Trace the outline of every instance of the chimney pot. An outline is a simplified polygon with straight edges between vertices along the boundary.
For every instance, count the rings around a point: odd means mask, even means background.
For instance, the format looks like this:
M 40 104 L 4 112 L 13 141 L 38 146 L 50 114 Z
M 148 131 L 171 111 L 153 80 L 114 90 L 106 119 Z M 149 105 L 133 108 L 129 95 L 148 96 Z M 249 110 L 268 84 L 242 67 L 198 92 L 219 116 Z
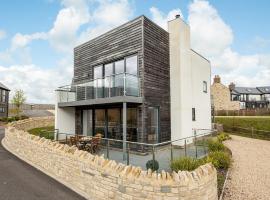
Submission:
M 235 89 L 235 85 L 232 81 L 229 86 L 229 88 L 231 91 Z
M 214 78 L 214 83 L 221 83 L 221 79 L 220 79 L 219 75 L 215 75 Z

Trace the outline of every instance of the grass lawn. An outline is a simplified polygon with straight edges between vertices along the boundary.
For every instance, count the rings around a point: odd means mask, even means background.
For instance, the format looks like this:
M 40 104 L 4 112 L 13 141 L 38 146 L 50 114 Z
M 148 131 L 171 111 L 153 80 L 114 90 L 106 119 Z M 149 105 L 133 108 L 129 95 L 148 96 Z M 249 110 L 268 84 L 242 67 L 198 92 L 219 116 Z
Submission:
M 54 139 L 54 126 L 50 126 L 48 127 L 41 127 L 32 129 L 28 131 L 31 134 L 36 135 L 41 137 L 45 137 L 47 139 Z
M 222 124 L 223 124 L 224 131 L 233 134 L 241 136 L 259 139 L 270 140 L 270 117 L 262 117 L 256 116 L 254 117 L 217 117 L 215 118 L 215 122 Z M 254 128 L 253 133 L 252 131 L 252 127 Z
M 223 124 L 224 126 L 235 127 L 249 128 L 253 127 L 255 129 L 259 130 L 263 130 L 270 131 L 270 117 L 262 117 L 256 116 L 254 117 L 217 117 L 215 118 L 215 122 Z

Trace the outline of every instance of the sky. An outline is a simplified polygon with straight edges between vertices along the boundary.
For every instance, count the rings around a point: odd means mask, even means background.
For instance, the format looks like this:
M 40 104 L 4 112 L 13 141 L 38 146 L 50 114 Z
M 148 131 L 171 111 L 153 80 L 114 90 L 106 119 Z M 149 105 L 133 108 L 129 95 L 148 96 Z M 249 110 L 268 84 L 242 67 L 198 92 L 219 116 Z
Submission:
M 0 7 L 0 81 L 12 90 L 11 97 L 16 89 L 24 89 L 28 103 L 54 103 L 55 98 L 54 91 L 57 87 L 71 83 L 73 72 L 73 48 L 78 45 L 91 39 L 138 16 L 143 14 L 167 30 L 167 21 L 174 18 L 177 13 L 190 25 L 191 35 L 191 47 L 211 61 L 212 75 L 219 74 L 222 82 L 226 85 L 233 81 L 238 86 L 263 86 L 270 85 L 270 11 L 270 1 L 266 0 L 255 1 L 249 0 L 141 0 L 30 0 L 26 1 L 16 0 L 2 0 Z

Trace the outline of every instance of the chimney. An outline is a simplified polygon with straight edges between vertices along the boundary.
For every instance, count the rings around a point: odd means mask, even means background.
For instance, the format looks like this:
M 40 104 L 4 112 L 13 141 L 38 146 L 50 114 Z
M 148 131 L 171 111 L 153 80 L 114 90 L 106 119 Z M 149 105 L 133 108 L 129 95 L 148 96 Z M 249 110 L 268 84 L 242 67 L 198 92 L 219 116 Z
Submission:
M 178 14 L 174 17 L 176 18 L 180 18 L 180 14 Z
M 221 83 L 221 80 L 219 75 L 215 75 L 214 79 L 214 83 Z
M 229 85 L 229 88 L 231 91 L 235 89 L 235 85 L 232 81 Z

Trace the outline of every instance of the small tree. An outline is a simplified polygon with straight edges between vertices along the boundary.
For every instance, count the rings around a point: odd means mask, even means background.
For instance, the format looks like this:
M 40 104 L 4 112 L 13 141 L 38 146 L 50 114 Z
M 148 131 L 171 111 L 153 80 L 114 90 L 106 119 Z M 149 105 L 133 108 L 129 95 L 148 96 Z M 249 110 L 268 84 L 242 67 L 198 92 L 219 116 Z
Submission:
M 16 90 L 14 95 L 12 99 L 12 103 L 16 106 L 16 112 L 18 116 L 21 110 L 20 107 L 21 109 L 21 105 L 25 103 L 26 99 L 25 95 L 23 90 Z

